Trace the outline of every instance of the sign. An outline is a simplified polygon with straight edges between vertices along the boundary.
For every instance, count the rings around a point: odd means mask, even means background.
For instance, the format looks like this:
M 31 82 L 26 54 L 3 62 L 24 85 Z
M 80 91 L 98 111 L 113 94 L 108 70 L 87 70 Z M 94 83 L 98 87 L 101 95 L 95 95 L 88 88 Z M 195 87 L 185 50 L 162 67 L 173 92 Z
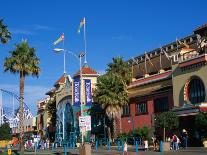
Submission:
M 86 131 L 91 131 L 91 116 L 85 116 L 86 127 Z
M 12 152 L 11 149 L 8 149 L 8 155 L 11 155 Z
M 85 124 L 85 116 L 80 116 L 79 119 L 79 127 L 85 126 L 86 122 Z
M 80 116 L 79 118 L 79 122 L 80 132 L 91 131 L 91 116 Z
M 76 105 L 80 104 L 80 80 L 78 79 L 74 79 L 74 89 L 72 90 L 74 90 L 73 94 L 74 92 L 73 96 L 74 94 L 73 99 L 74 105 Z
M 86 105 L 91 105 L 92 103 L 92 98 L 91 85 L 91 81 L 92 80 L 88 79 L 83 80 L 85 81 L 85 91 Z

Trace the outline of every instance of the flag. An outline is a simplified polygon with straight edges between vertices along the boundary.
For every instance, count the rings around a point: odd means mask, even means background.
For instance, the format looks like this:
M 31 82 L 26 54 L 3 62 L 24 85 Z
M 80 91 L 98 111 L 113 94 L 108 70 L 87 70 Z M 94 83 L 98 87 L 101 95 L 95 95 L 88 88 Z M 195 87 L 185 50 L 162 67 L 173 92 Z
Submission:
M 74 86 L 73 90 L 74 88 L 73 97 L 73 103 L 75 106 L 80 105 L 80 80 L 78 79 L 74 79 L 74 81 L 73 88 Z
M 83 25 L 85 25 L 85 16 L 80 22 L 80 24 L 78 28 L 77 32 L 80 33 L 80 31 Z
M 55 45 L 62 41 L 63 39 L 64 41 L 64 33 L 52 44 Z
M 83 80 L 85 81 L 85 91 L 86 105 L 91 105 L 92 103 L 92 98 L 91 85 L 91 81 L 92 80 L 88 79 Z

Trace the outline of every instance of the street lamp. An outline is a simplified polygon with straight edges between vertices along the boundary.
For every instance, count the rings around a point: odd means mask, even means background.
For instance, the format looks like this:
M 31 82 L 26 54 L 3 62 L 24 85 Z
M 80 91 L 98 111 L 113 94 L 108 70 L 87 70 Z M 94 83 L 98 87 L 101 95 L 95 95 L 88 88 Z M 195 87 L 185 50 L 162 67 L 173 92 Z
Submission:
M 61 51 L 66 52 L 72 55 L 78 60 L 79 60 L 79 63 L 80 67 L 79 65 L 80 69 L 80 104 L 81 112 L 81 116 L 83 116 L 82 101 L 82 57 L 86 56 L 85 55 L 85 52 L 80 52 L 79 55 L 77 55 L 74 53 L 68 50 L 67 50 L 60 48 L 55 48 L 54 51 L 57 52 L 63 52 Z M 83 145 L 84 140 L 83 136 L 83 132 L 81 135 L 82 136 L 81 140 Z M 65 63 L 65 61 L 63 62 Z M 65 64 L 63 65 L 65 66 Z

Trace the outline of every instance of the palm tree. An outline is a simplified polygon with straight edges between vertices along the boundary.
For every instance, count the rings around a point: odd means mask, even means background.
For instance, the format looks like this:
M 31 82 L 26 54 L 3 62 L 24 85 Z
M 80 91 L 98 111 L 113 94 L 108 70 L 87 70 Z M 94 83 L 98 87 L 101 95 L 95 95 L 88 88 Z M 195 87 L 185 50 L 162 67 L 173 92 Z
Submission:
M 97 82 L 97 86 L 95 91 L 94 94 L 94 100 L 100 104 L 101 104 L 105 111 L 108 117 L 112 119 L 113 121 L 113 137 L 116 138 L 116 130 L 115 132 L 116 127 L 116 123 L 115 119 L 121 117 L 121 111 L 122 107 L 128 104 L 128 95 L 126 89 L 127 89 L 127 85 L 130 81 L 131 75 L 130 69 L 127 63 L 122 60 L 122 58 L 118 57 L 117 58 L 113 58 L 113 62 L 108 65 L 107 73 L 104 75 L 99 77 Z
M 7 26 L 4 25 L 3 20 L 4 19 L 0 19 L 0 43 L 4 44 L 8 42 L 9 39 L 11 39 L 11 33 L 8 31 Z
M 20 77 L 20 144 L 21 154 L 24 154 L 23 139 L 24 130 L 23 125 L 23 121 L 24 105 L 23 107 L 24 99 L 24 85 L 25 77 L 30 75 L 38 77 L 39 73 L 40 73 L 40 69 L 38 66 L 40 62 L 36 55 L 35 50 L 34 48 L 30 48 L 28 43 L 25 41 L 24 41 L 19 44 L 15 46 L 15 50 L 14 50 L 10 52 L 11 56 L 7 58 L 5 58 L 4 65 L 4 70 L 5 72 L 9 71 L 14 74 L 19 73 Z
M 127 86 L 131 81 L 132 75 L 131 70 L 128 63 L 126 61 L 125 63 L 122 57 L 117 57 L 112 59 L 113 61 L 112 63 L 108 64 L 108 67 L 107 72 L 111 72 L 111 73 L 115 74 L 121 78 L 123 83 L 126 88 Z

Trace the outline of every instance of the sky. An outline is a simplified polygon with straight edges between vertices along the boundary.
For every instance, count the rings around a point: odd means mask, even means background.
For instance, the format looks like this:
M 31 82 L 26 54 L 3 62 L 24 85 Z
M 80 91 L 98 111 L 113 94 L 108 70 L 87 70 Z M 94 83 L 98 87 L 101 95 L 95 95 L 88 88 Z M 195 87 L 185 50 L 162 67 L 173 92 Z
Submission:
M 3 64 L 5 57 L 9 57 L 9 51 L 14 50 L 16 44 L 20 43 L 24 38 L 28 41 L 30 46 L 35 48 L 40 61 L 41 72 L 39 78 L 30 77 L 26 77 L 25 84 L 25 101 L 35 115 L 36 111 L 36 102 L 46 97 L 44 94 L 53 87 L 54 84 L 63 73 L 63 53 L 54 53 L 53 48 L 62 48 L 62 43 L 55 46 L 52 43 L 59 38 L 63 32 L 65 35 L 64 48 L 71 51 L 76 54 L 84 50 L 83 32 L 77 34 L 77 29 L 82 18 L 86 18 L 87 61 L 89 66 L 100 73 L 104 73 L 108 63 L 111 63 L 113 57 L 121 56 L 126 60 L 144 53 L 145 51 L 149 51 L 171 42 L 175 41 L 176 38 L 181 38 L 192 34 L 194 29 L 199 26 L 207 23 L 207 13 L 206 8 L 207 4 L 206 0 L 130 0 L 35 0 L 31 1 L 25 0 L 20 0 L 16 1 L 10 0 L 1 0 L 0 18 L 3 18 L 5 23 L 12 34 L 12 38 L 8 44 L 0 45 L 0 88 L 19 94 L 19 75 L 15 75 L 11 73 L 3 71 Z M 73 55 L 66 54 L 66 72 L 72 76 L 79 70 L 79 64 Z M 10 97 L 3 95 L 3 101 Z M 7 99 L 10 103 L 11 98 Z

